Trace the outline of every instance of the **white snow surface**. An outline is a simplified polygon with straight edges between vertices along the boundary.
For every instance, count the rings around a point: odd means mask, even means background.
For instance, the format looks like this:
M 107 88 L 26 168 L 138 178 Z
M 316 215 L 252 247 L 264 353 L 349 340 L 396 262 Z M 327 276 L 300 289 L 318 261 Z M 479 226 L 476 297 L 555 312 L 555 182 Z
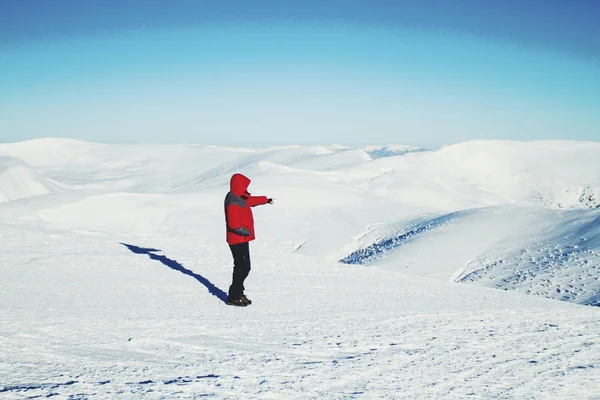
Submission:
M 0 156 L 0 203 L 54 192 L 60 191 L 60 186 L 56 183 L 40 174 L 34 169 L 23 161 L 17 158 Z
M 212 146 L 147 144 L 111 145 L 61 139 L 45 139 L 0 145 L 0 399 L 52 397 L 77 399 L 98 398 L 190 399 L 194 398 L 319 399 L 381 398 L 414 399 L 600 399 L 600 307 L 600 255 L 600 143 L 560 141 L 521 142 L 475 141 L 429 150 L 398 146 L 352 148 L 344 146 L 288 146 L 256 149 Z M 276 204 L 254 208 L 257 240 L 251 244 L 252 270 L 245 286 L 253 304 L 244 308 L 226 306 L 222 300 L 231 282 L 232 260 L 225 239 L 223 203 L 231 174 L 241 172 L 252 178 L 250 192 L 276 198 Z

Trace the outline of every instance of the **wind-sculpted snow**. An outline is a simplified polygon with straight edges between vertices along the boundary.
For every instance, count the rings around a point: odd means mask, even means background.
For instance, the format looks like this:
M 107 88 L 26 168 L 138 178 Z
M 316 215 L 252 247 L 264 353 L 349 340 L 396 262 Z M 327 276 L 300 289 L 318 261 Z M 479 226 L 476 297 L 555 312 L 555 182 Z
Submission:
M 459 283 L 473 283 L 505 290 L 512 290 L 585 305 L 600 306 L 600 210 L 587 210 L 555 211 L 526 208 L 520 209 L 502 207 L 459 212 L 414 222 L 399 228 L 379 229 L 365 237 L 372 240 L 339 261 L 343 263 L 401 268 L 418 275 L 441 274 Z M 442 259 L 446 267 L 433 265 Z
M 498 243 L 494 248 L 467 264 L 466 269 L 457 280 L 463 283 L 477 283 L 485 286 L 517 291 L 587 305 L 600 306 L 600 211 L 574 212 L 556 216 L 561 222 L 555 224 L 559 229 L 549 230 L 545 222 L 532 237 L 524 237 L 519 233 L 515 233 L 519 240 L 512 240 L 507 243 Z
M 450 224 L 459 217 L 460 213 L 455 213 L 447 215 L 423 220 L 411 223 L 405 227 L 398 231 L 394 230 L 386 234 L 386 237 L 378 240 L 374 243 L 353 252 L 339 261 L 348 264 L 358 264 L 362 265 L 371 264 L 384 257 L 391 251 L 407 245 L 413 241 L 419 239 L 425 234 Z

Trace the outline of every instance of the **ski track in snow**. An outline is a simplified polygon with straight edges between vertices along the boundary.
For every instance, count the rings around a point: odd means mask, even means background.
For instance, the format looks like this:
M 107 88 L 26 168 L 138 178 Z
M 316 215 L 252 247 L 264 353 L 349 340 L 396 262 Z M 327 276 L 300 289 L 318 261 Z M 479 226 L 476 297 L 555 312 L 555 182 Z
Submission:
M 558 210 L 539 207 L 557 204 L 586 208 L 595 207 L 598 169 L 579 167 L 570 161 L 597 160 L 597 145 L 572 143 L 467 143 L 432 152 L 402 147 L 355 149 L 293 146 L 263 150 L 151 145 L 112 146 L 51 139 L 0 146 L 0 157 L 11 157 L 1 181 L 20 198 L 1 195 L 0 214 L 0 399 L 46 398 L 247 399 L 339 399 L 362 398 L 434 399 L 600 399 L 600 308 L 543 298 L 564 285 L 580 284 L 576 297 L 562 300 L 593 299 L 597 292 L 597 255 L 600 249 L 597 209 Z M 241 170 L 253 177 L 253 193 L 277 196 L 278 204 L 255 209 L 258 240 L 251 245 L 252 271 L 245 287 L 254 304 L 245 308 L 227 307 L 222 300 L 231 280 L 231 256 L 224 240 L 222 201 L 230 172 Z M 537 170 L 548 174 L 548 153 L 560 158 L 563 166 L 535 181 Z M 506 287 L 516 272 L 542 278 Z M 548 192 L 538 204 L 527 203 L 532 191 L 522 184 L 534 182 L 535 196 Z M 354 254 L 364 265 L 348 265 L 337 261 Z M 507 172 L 501 168 L 505 159 L 514 159 Z M 402 154 L 370 160 L 367 153 L 379 155 Z M 541 296 L 526 295 L 532 284 Z M 452 283 L 451 277 L 479 284 Z M 38 191 L 35 182 L 42 182 L 48 190 Z

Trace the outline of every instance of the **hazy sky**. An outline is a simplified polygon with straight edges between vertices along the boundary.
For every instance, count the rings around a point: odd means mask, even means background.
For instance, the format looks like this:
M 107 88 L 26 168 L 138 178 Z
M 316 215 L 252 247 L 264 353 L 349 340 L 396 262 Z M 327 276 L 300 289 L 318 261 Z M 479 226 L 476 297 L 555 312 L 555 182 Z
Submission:
M 98 1 L 0 0 L 0 142 L 15 141 L 39 137 L 68 137 L 111 142 L 116 141 L 191 142 L 207 144 L 322 143 L 447 143 L 479 138 L 600 140 L 600 2 L 595 0 L 487 0 L 343 1 L 339 0 L 261 1 L 102 0 Z

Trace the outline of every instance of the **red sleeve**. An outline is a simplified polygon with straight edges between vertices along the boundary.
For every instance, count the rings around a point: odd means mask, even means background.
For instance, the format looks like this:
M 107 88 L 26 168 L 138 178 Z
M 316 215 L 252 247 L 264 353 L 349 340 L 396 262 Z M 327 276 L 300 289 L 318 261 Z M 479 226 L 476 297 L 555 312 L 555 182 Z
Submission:
M 260 205 L 267 204 L 268 200 L 269 199 L 265 196 L 249 196 L 246 200 L 247 204 L 252 207 Z

